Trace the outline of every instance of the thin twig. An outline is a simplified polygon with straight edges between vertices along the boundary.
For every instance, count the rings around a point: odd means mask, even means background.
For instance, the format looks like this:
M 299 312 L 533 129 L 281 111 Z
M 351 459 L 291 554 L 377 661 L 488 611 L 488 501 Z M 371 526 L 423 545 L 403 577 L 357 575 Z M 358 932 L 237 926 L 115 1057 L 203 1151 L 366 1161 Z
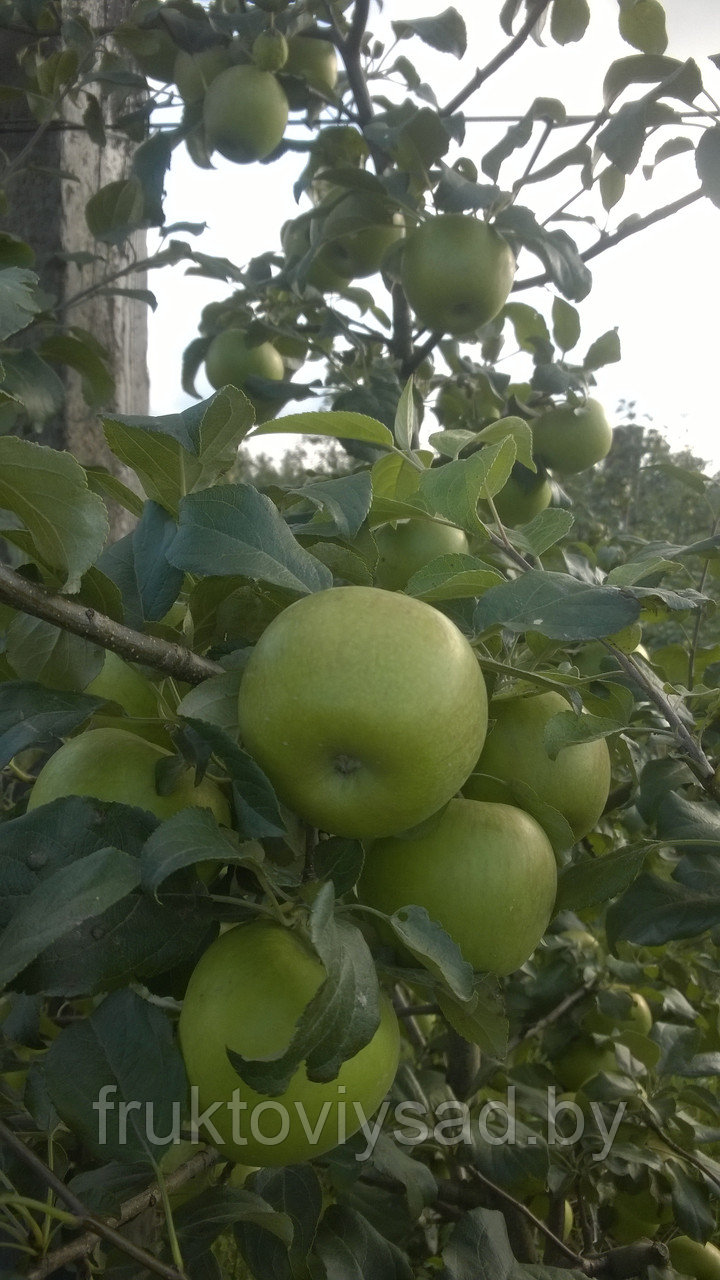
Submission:
M 544 11 L 548 8 L 550 0 L 537 0 L 529 11 L 526 20 L 506 46 L 482 69 L 478 69 L 465 87 L 444 107 L 440 109 L 440 116 L 452 115 L 467 99 L 514 55 L 530 36 L 534 27 Z
M 167 1280 L 185 1280 L 181 1273 L 136 1245 L 90 1212 L 74 1194 L 48 1167 L 4 1122 L 0 1120 L 0 1141 L 10 1148 L 18 1158 L 45 1183 L 76 1217 L 80 1226 L 91 1228 L 94 1233 L 145 1267 Z
M 224 670 L 219 664 L 194 653 L 183 645 L 135 631 L 94 610 L 62 596 L 50 593 L 45 588 L 31 582 L 6 566 L 0 565 L 0 602 L 95 642 L 129 660 L 143 663 L 178 679 L 196 685 L 212 676 L 223 674 Z
M 584 1267 L 584 1259 L 568 1246 L 548 1228 L 546 1224 L 519 1200 L 503 1188 L 484 1176 L 473 1166 L 471 1170 L 472 1179 L 495 1197 L 510 1206 L 543 1234 L 564 1256 L 580 1269 Z M 462 1208 L 478 1207 L 477 1192 L 473 1192 L 472 1185 L 442 1181 L 438 1185 L 443 1198 L 450 1203 L 454 1203 Z

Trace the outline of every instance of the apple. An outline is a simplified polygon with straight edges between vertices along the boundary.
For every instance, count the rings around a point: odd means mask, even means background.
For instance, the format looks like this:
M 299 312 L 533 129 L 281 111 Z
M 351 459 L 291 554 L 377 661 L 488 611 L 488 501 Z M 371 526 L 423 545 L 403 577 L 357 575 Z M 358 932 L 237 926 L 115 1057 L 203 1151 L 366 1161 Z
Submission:
M 283 33 L 273 28 L 262 32 L 257 36 L 253 44 L 252 51 L 253 61 L 261 70 L 272 71 L 280 70 L 287 62 L 289 50 L 287 40 Z
M 178 53 L 174 63 L 173 78 L 181 97 L 186 104 L 198 102 L 202 99 L 210 83 L 222 72 L 229 68 L 231 61 L 228 51 L 224 48 L 215 46 L 192 54 L 183 50 Z
M 254 396 L 245 388 L 247 379 L 254 376 L 280 382 L 284 376 L 284 363 L 280 354 L 270 342 L 264 342 L 254 345 L 249 345 L 242 330 L 229 328 L 214 337 L 208 348 L 205 359 L 206 376 L 211 385 L 217 389 L 229 384 L 234 385 L 243 392 L 254 406 L 257 420 L 273 416 L 279 405 L 260 396 Z
M 521 464 L 516 463 L 507 482 L 501 491 L 493 497 L 493 501 L 501 522 L 513 528 L 526 523 L 549 506 L 552 496 L 552 489 L 546 477 L 541 474 L 536 474 Z
M 305 282 L 324 292 L 339 292 L 345 289 L 348 282 L 347 277 L 340 275 L 331 265 L 328 259 L 327 248 L 319 239 L 314 246 L 312 242 L 311 229 L 314 219 L 312 214 L 306 213 L 285 223 L 281 229 L 281 245 L 290 265 L 296 265 L 314 248 L 314 256 L 304 276 Z
M 248 163 L 265 158 L 277 148 L 283 138 L 288 116 L 288 103 L 282 88 L 274 75 L 253 65 L 239 65 L 230 67 L 215 77 L 204 95 L 203 112 L 206 137 L 209 149 L 218 151 L 226 158 L 237 163 Z
M 468 554 L 468 542 L 466 534 L 456 527 L 432 521 L 411 519 L 380 527 L 373 534 L 378 552 L 375 580 L 378 587 L 394 591 L 403 590 L 411 576 L 435 558 L 453 553 Z
M 239 729 L 245 745 L 269 777 L 282 801 L 309 823 L 333 834 L 361 838 L 396 834 L 432 815 L 460 789 L 485 738 L 487 709 L 485 684 L 475 654 L 464 636 L 446 616 L 424 602 L 373 587 L 333 587 L 301 598 L 278 614 L 262 634 L 245 668 L 239 691 Z
M 593 1010 L 583 1021 L 588 1030 L 609 1034 L 616 1029 L 622 1031 L 634 1031 L 641 1035 L 647 1035 L 653 1024 L 653 1017 L 646 999 L 638 992 L 633 991 L 618 983 L 609 985 L 606 990 L 616 996 L 622 1007 L 617 1013 L 606 1013 L 599 1009 Z
M 378 271 L 386 251 L 404 234 L 404 221 L 399 211 L 393 209 L 381 198 L 363 192 L 346 196 L 333 204 L 321 223 L 316 223 L 326 260 L 330 268 L 346 278 L 370 276 Z
M 547 1194 L 540 1194 L 531 1200 L 528 1207 L 533 1214 L 543 1222 L 547 1220 L 551 1203 Z M 574 1218 L 572 1208 L 568 1200 L 563 1200 L 563 1223 L 561 1237 L 563 1241 L 567 1241 L 573 1228 Z
M 376 1111 L 392 1083 L 398 1065 L 400 1040 L 397 1020 L 388 999 L 382 996 L 380 1025 L 369 1043 L 341 1066 L 336 1079 L 323 1082 L 309 1081 L 304 1063 L 295 1072 L 285 1092 L 271 1099 L 251 1089 L 238 1075 L 227 1057 L 228 1048 L 248 1059 L 272 1059 L 287 1049 L 299 1018 L 327 976 L 322 965 L 297 934 L 274 923 L 262 921 L 239 926 L 220 936 L 202 956 L 190 979 L 179 1022 L 179 1038 L 190 1085 L 198 1088 L 198 1111 L 222 1103 L 210 1118 L 222 1139 L 220 1150 L 227 1159 L 258 1166 L 295 1164 L 325 1153 L 353 1134 Z M 243 1108 L 233 1113 L 228 1106 L 234 1095 Z
M 703 1244 L 686 1236 L 679 1236 L 668 1242 L 671 1264 L 677 1271 L 693 1277 L 697 1280 L 720 1280 L 720 1251 L 710 1242 Z
M 599 1045 L 587 1035 L 574 1038 L 553 1064 L 556 1077 L 565 1090 L 577 1091 L 592 1077 L 602 1072 L 616 1072 L 618 1068 L 615 1051 L 611 1043 Z
M 158 717 L 158 707 L 156 694 L 152 685 L 126 661 L 114 652 L 107 650 L 102 668 L 86 688 L 84 692 L 118 703 L 129 716 L 142 719 Z
M 463 793 L 470 798 L 490 800 L 507 798 L 506 786 L 498 787 L 491 779 L 498 779 L 504 784 L 520 782 L 531 788 L 541 800 L 561 813 L 569 823 L 577 842 L 593 829 L 603 811 L 610 789 L 611 772 L 609 751 L 604 739 L 570 745 L 561 749 L 556 759 L 552 760 L 545 749 L 544 732 L 548 720 L 555 715 L 569 710 L 569 705 L 559 693 L 553 691 L 525 697 L 496 698 L 490 706 L 491 725 L 483 751 L 472 777 L 464 784 Z
M 31 791 L 28 812 L 67 795 L 92 797 L 102 801 L 123 803 L 147 810 L 163 820 L 189 806 L 208 807 L 221 825 L 230 826 L 230 809 L 223 793 L 212 780 L 205 778 L 196 787 L 194 769 L 185 770 L 171 794 L 160 795 L 155 788 L 155 765 L 170 752 L 125 730 L 108 728 L 99 728 L 83 732 L 60 747 L 42 768 Z
M 291 37 L 288 42 L 288 57 L 282 73 L 305 81 L 309 87 L 325 97 L 332 97 L 337 83 L 338 75 L 337 57 L 334 45 L 328 40 L 307 35 L 298 34 Z M 306 105 L 305 96 L 297 92 L 294 86 L 288 85 L 288 96 L 292 109 L 299 109 Z
M 468 215 L 448 213 L 429 218 L 408 235 L 403 249 L 401 265 L 401 282 L 408 300 L 422 326 L 431 330 L 452 334 L 466 334 L 487 323 L 501 310 L 510 292 L 515 272 L 515 259 L 509 244 L 488 224 Z
M 583 406 L 574 407 L 570 405 L 553 409 L 542 415 L 532 423 L 534 455 L 552 470 L 562 474 L 574 474 L 590 468 L 600 461 L 609 453 L 612 443 L 612 431 L 602 407 L 596 400 L 588 399 Z
M 361 902 L 390 915 L 411 904 L 421 906 L 446 929 L 474 969 L 504 975 L 513 972 L 527 960 L 541 939 L 550 920 L 556 896 L 557 878 L 555 855 L 544 832 L 531 816 L 510 805 L 453 799 L 435 821 L 425 824 L 418 833 L 374 841 L 367 851 L 365 865 L 357 888 Z

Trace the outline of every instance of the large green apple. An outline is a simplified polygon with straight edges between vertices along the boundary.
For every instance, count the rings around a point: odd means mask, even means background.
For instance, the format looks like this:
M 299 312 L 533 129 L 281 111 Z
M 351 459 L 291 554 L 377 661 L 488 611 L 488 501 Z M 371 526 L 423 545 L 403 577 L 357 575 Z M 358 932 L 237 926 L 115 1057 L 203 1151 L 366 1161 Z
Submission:
M 254 376 L 280 382 L 284 376 L 284 363 L 280 354 L 270 342 L 263 342 L 253 346 L 248 345 L 243 330 L 230 328 L 214 337 L 208 348 L 205 359 L 205 367 L 208 380 L 213 387 L 218 389 L 228 384 L 238 387 L 252 403 L 258 420 L 272 416 L 279 406 L 268 399 L 250 393 L 246 386 L 247 378 Z
M 502 523 L 513 528 L 526 523 L 548 507 L 552 497 L 552 489 L 545 475 L 534 473 L 520 463 L 516 463 L 504 487 L 492 500 Z
M 554 1063 L 555 1075 L 565 1090 L 577 1091 L 592 1077 L 602 1072 L 617 1072 L 618 1066 L 614 1048 L 611 1043 L 597 1044 L 590 1037 L 580 1036 L 570 1042 Z
M 672 1265 L 677 1271 L 693 1277 L 697 1280 L 720 1280 L 720 1251 L 710 1242 L 703 1244 L 693 1240 L 686 1236 L 679 1236 L 669 1242 L 668 1247 Z
M 382 199 L 372 195 L 358 193 L 345 196 L 334 204 L 322 221 L 317 224 L 327 264 L 339 274 L 347 278 L 368 276 L 377 272 L 387 251 L 404 233 L 404 221 L 401 214 L 393 209 Z
M 408 235 L 402 252 L 401 277 L 403 289 L 421 325 L 431 330 L 452 334 L 468 333 L 487 323 L 501 310 L 510 292 L 515 272 L 515 259 L 509 244 L 488 224 L 468 215 L 449 213 L 429 218 Z
M 282 611 L 263 632 L 244 671 L 239 694 L 239 728 L 245 744 L 272 781 L 281 800 L 312 825 L 334 834 L 360 838 L 395 834 L 428 818 L 456 793 L 467 776 L 485 738 L 487 710 L 485 684 L 475 654 L 464 636 L 447 617 L 424 602 L 376 588 L 348 585 L 308 595 Z
M 539 798 L 562 814 L 572 829 L 577 842 L 593 829 L 603 811 L 609 793 L 611 776 L 609 751 L 603 739 L 563 747 L 554 761 L 547 753 L 544 742 L 544 729 L 550 717 L 569 710 L 569 705 L 560 694 L 552 691 L 527 697 L 496 698 L 490 706 L 491 725 L 483 751 L 473 774 L 463 789 L 465 795 L 475 799 L 496 800 L 507 798 L 507 787 L 495 785 L 491 779 L 499 779 L 503 783 L 521 782 L 531 788 Z
M 338 78 L 338 63 L 334 45 L 328 40 L 306 35 L 299 34 L 291 37 L 288 42 L 288 57 L 282 73 L 305 81 L 309 87 L 326 97 L 332 97 Z M 306 100 L 302 92 L 298 93 L 292 84 L 288 84 L 287 91 L 290 104 L 294 110 L 306 106 Z
M 427 823 L 418 834 L 374 841 L 368 850 L 357 893 L 364 903 L 390 915 L 411 903 L 422 907 L 446 929 L 474 969 L 505 975 L 519 968 L 535 950 L 550 920 L 556 896 L 557 878 L 555 855 L 544 832 L 531 816 L 510 805 L 453 799 L 434 822 Z
M 653 1017 L 647 1001 L 642 994 L 617 983 L 609 986 L 605 989 L 615 996 L 619 1006 L 617 1014 L 604 1012 L 600 1009 L 595 1009 L 584 1018 L 584 1025 L 588 1030 L 609 1035 L 613 1030 L 634 1031 L 641 1035 L 647 1035 L 653 1024 Z
M 204 95 L 203 110 L 206 138 L 210 150 L 215 150 L 228 159 L 237 163 L 248 163 L 265 158 L 273 152 L 282 140 L 288 117 L 288 103 L 282 87 L 272 73 L 251 65 L 239 65 L 228 68 L 213 79 Z
M 210 1119 L 222 1139 L 221 1152 L 229 1159 L 260 1166 L 293 1164 L 318 1156 L 343 1142 L 374 1114 L 393 1081 L 399 1057 L 399 1035 L 396 1017 L 387 999 L 382 997 L 380 1025 L 368 1045 L 342 1064 L 337 1079 L 320 1083 L 308 1080 L 304 1063 L 294 1074 L 286 1091 L 272 1099 L 253 1090 L 240 1079 L 227 1057 L 228 1048 L 248 1059 L 271 1059 L 287 1049 L 299 1018 L 325 978 L 325 969 L 294 932 L 272 923 L 260 922 L 239 926 L 221 936 L 203 955 L 190 979 L 179 1023 L 179 1038 L 190 1084 L 198 1089 L 199 1111 L 221 1103 Z M 240 1106 L 234 1114 L 228 1107 L 234 1095 Z
M 84 692 L 116 702 L 124 709 L 129 716 L 144 719 L 157 717 L 158 713 L 157 697 L 152 685 L 126 661 L 113 652 L 108 650 L 100 671 L 86 688 Z
M 435 558 L 453 553 L 468 554 L 468 542 L 466 534 L 456 527 L 432 521 L 411 519 L 399 522 L 395 525 L 386 525 L 374 531 L 374 537 L 378 552 L 375 580 L 378 587 L 395 591 L 403 589 L 411 576 Z
M 167 795 L 160 795 L 155 788 L 155 765 L 170 752 L 123 729 L 99 728 L 83 732 L 67 742 L 53 754 L 40 772 L 31 792 L 28 811 L 65 796 L 78 795 L 140 807 L 165 820 L 188 806 L 208 807 L 221 824 L 230 826 L 230 812 L 228 803 L 218 786 L 206 777 L 196 787 L 194 771 L 188 768 L 181 776 L 175 789 Z
M 588 399 L 584 406 L 576 407 L 569 406 L 553 409 L 539 417 L 532 425 L 534 454 L 547 466 L 560 474 L 573 474 L 586 470 L 600 461 L 609 453 L 612 443 L 612 431 L 601 405 L 596 400 Z

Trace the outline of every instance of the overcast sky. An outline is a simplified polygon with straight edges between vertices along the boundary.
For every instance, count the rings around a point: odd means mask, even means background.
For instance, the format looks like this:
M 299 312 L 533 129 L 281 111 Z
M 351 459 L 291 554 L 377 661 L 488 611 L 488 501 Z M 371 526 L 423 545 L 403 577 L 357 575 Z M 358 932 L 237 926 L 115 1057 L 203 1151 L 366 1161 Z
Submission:
M 614 247 L 593 261 L 593 291 L 580 305 L 582 332 L 579 353 L 605 330 L 618 326 L 622 345 L 622 362 L 599 372 L 597 393 L 612 417 L 620 400 L 631 400 L 665 432 L 675 448 L 687 445 L 720 469 L 720 411 L 717 393 L 717 367 L 720 356 L 720 210 L 706 200 Z M 215 171 L 197 171 L 183 151 L 177 151 L 167 185 L 166 220 L 207 222 L 208 228 L 196 245 L 202 252 L 222 255 L 241 265 L 255 254 L 279 245 L 279 228 L 294 211 L 290 187 L 303 164 L 292 154 L 271 165 L 236 166 L 219 158 Z M 571 113 L 594 114 L 602 101 L 602 78 L 610 61 L 633 53 L 617 34 L 617 0 L 591 0 L 592 21 L 583 41 L 560 49 L 547 37 L 542 48 L 530 40 L 465 108 L 468 114 L 523 113 L 537 95 L 559 97 Z M 229 295 L 230 287 L 184 275 L 181 270 L 159 272 L 150 280 L 160 305 L 150 320 L 150 360 L 153 413 L 169 413 L 189 403 L 179 388 L 182 349 L 196 336 L 200 309 L 209 301 Z M 469 50 L 462 62 L 435 53 L 416 40 L 401 45 L 442 99 L 450 96 L 507 41 L 498 24 L 499 0 L 457 4 L 468 24 Z M 720 5 L 717 0 L 666 0 L 670 56 L 698 59 L 706 88 L 720 100 L 720 74 L 706 58 L 720 52 Z M 621 218 L 668 203 L 698 185 L 691 156 L 679 156 L 660 164 L 651 181 L 634 175 L 619 208 Z M 446 7 L 445 0 L 387 0 L 381 17 L 373 4 L 370 26 L 374 32 L 394 19 L 431 15 Z M 481 124 L 470 125 L 462 153 L 478 159 L 500 134 Z M 552 291 L 534 290 L 517 295 L 549 317 Z M 536 273 L 538 260 L 522 254 L 517 277 Z M 589 230 L 562 223 L 586 245 Z M 526 199 L 534 205 L 540 190 L 531 188 Z

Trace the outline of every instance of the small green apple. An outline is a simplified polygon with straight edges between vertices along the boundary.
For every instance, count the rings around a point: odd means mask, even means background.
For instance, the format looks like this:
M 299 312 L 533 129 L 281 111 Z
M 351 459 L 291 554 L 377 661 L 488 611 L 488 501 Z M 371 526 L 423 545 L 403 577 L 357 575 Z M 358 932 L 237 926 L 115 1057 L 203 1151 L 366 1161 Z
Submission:
M 225 796 L 214 782 L 205 777 L 196 787 L 194 771 L 188 768 L 181 776 L 175 789 L 167 795 L 159 795 L 155 785 L 155 765 L 170 753 L 124 729 L 100 728 L 83 732 L 60 747 L 42 768 L 31 791 L 28 812 L 61 797 L 72 795 L 91 797 L 106 802 L 117 802 L 142 808 L 165 820 L 188 806 L 208 807 L 221 825 L 230 825 L 230 810 Z
M 600 1008 L 594 1010 L 585 1017 L 583 1025 L 589 1030 L 609 1035 L 613 1030 L 634 1031 L 641 1035 L 647 1035 L 653 1024 L 653 1017 L 647 1001 L 640 993 L 616 983 L 604 988 L 615 998 L 613 1002 L 618 1004 L 617 1012 L 605 1012 Z
M 282 69 L 287 62 L 289 50 L 287 40 L 283 33 L 275 29 L 271 29 L 262 32 L 257 36 L 253 44 L 252 54 L 255 65 L 262 70 L 273 72 Z
M 341 1066 L 337 1078 L 319 1083 L 308 1079 L 304 1063 L 297 1069 L 284 1093 L 269 1098 L 246 1085 L 229 1062 L 227 1049 L 251 1060 L 277 1058 L 288 1047 L 301 1014 L 326 978 L 325 969 L 295 933 L 274 923 L 257 922 L 237 927 L 219 937 L 202 956 L 189 981 L 179 1023 L 179 1038 L 190 1085 L 198 1089 L 199 1112 L 220 1103 L 210 1120 L 222 1138 L 220 1149 L 228 1159 L 262 1167 L 293 1164 L 319 1156 L 351 1136 L 377 1110 L 392 1083 L 398 1065 L 400 1040 L 397 1020 L 388 999 L 381 997 L 381 1023 L 369 1043 Z M 235 1112 L 229 1108 L 234 1095 L 239 1107 Z
M 612 429 L 607 420 L 603 407 L 596 400 L 588 399 L 583 407 L 568 406 L 552 409 L 535 420 L 532 424 L 534 454 L 550 469 L 561 474 L 574 474 L 590 468 L 600 461 L 609 453 L 612 443 Z
M 245 745 L 268 775 L 282 801 L 308 822 L 334 834 L 359 838 L 395 834 L 426 819 L 455 794 L 467 776 L 485 738 L 487 707 L 484 681 L 475 654 L 464 636 L 446 616 L 422 601 L 372 587 L 347 586 L 311 593 L 284 609 L 263 632 L 245 668 L 239 694 L 239 729 Z
M 100 671 L 85 689 L 86 693 L 111 700 L 119 704 L 129 716 L 143 719 L 158 717 L 158 706 L 156 692 L 151 684 L 127 662 L 113 652 L 108 650 Z
M 535 950 L 550 920 L 556 896 L 557 876 L 555 856 L 547 837 L 533 818 L 511 805 L 453 799 L 435 820 L 424 825 L 418 834 L 374 841 L 367 851 L 364 869 L 357 888 L 361 902 L 390 915 L 411 904 L 425 907 L 431 917 L 445 928 L 474 969 L 505 975 L 518 969 Z
M 668 1247 L 672 1265 L 677 1271 L 693 1277 L 697 1280 L 720 1280 L 720 1250 L 710 1242 L 703 1244 L 686 1236 L 679 1236 L 669 1242 Z
M 288 42 L 288 58 L 283 70 L 283 74 L 305 81 L 308 86 L 324 97 L 333 97 L 338 77 L 338 63 L 334 45 L 329 41 L 319 37 L 299 34 L 291 37 Z M 289 84 L 287 90 L 290 105 L 294 109 L 300 109 L 307 104 L 302 92 L 298 93 L 293 85 Z
M 401 214 L 378 197 L 363 192 L 346 196 L 334 203 L 325 217 L 317 225 L 326 260 L 331 268 L 340 275 L 349 278 L 369 276 L 378 271 L 386 252 L 404 233 L 404 221 Z
M 572 828 L 576 842 L 593 829 L 603 811 L 609 793 L 611 777 L 610 758 L 605 739 L 573 744 L 562 748 L 554 761 L 545 750 L 544 731 L 547 723 L 555 714 L 569 711 L 569 705 L 559 693 L 552 691 L 526 697 L 496 698 L 490 708 L 491 727 L 475 771 L 462 790 L 470 798 L 491 800 L 506 798 L 507 790 L 492 783 L 493 777 L 505 783 L 520 782 L 531 788 L 541 800 L 561 813 Z
M 284 377 L 284 363 L 280 354 L 270 342 L 249 345 L 242 330 L 230 328 L 215 336 L 210 344 L 205 357 L 205 368 L 208 381 L 216 390 L 231 383 L 243 392 L 254 406 L 257 420 L 273 416 L 278 406 L 268 399 L 254 395 L 247 390 L 246 383 L 249 377 L 260 377 L 273 381 L 281 381 Z
M 215 150 L 228 159 L 237 163 L 248 163 L 268 157 L 281 142 L 288 119 L 288 103 L 282 88 L 273 74 L 252 65 L 237 65 L 223 71 L 213 79 L 204 96 L 203 111 L 206 138 L 210 151 Z
M 429 218 L 407 236 L 402 253 L 401 278 L 403 289 L 421 325 L 431 330 L 452 334 L 469 333 L 487 323 L 501 310 L 510 292 L 515 272 L 515 258 L 507 241 L 487 223 L 468 215 L 448 213 Z
M 516 463 L 507 482 L 501 491 L 493 497 L 493 501 L 499 517 L 502 523 L 512 528 L 517 527 L 528 522 L 549 506 L 552 496 L 552 489 L 545 475 L 534 473 L 520 463 Z
M 398 522 L 394 525 L 385 525 L 374 531 L 374 537 L 378 552 L 375 580 L 378 587 L 394 591 L 403 590 L 411 576 L 435 558 L 453 553 L 468 554 L 468 542 L 466 534 L 456 527 L 436 522 L 412 519 Z

